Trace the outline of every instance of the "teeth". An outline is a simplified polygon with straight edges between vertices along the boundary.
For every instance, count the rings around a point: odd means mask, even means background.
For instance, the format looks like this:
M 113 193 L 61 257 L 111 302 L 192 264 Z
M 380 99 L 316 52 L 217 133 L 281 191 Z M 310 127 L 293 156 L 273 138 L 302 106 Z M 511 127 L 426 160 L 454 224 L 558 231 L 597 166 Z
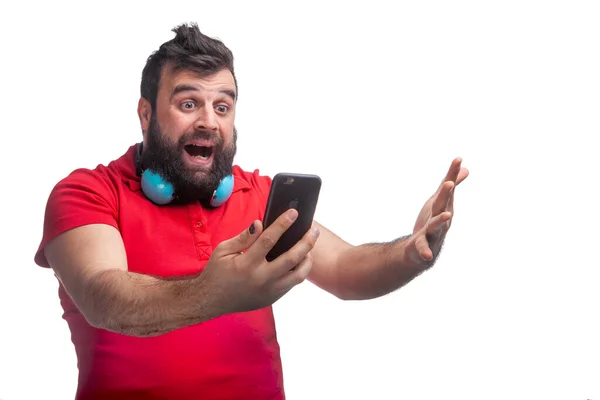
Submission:
M 189 144 L 188 147 L 188 153 L 199 160 L 205 161 L 206 160 L 210 159 L 212 152 L 213 149 L 209 146 L 200 145 L 194 144 Z M 191 148 L 194 147 L 193 149 Z

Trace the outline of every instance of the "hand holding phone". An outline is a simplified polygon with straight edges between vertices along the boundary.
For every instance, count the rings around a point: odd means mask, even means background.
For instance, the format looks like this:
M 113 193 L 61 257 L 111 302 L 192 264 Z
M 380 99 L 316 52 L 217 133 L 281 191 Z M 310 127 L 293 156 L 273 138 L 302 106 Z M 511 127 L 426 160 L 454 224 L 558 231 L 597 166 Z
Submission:
M 322 181 L 319 176 L 307 174 L 283 173 L 279 173 L 273 178 L 263 222 L 265 230 L 279 217 L 285 212 L 292 208 L 297 210 L 298 216 L 296 220 L 282 235 L 266 256 L 267 261 L 271 261 L 288 251 L 306 234 L 311 227 L 316 209 Z
M 260 220 L 255 220 L 250 227 L 234 237 L 220 243 L 214 250 L 199 279 L 202 286 L 207 288 L 206 304 L 210 304 L 210 316 L 214 317 L 227 314 L 250 311 L 270 306 L 294 287 L 304 281 L 308 276 L 312 267 L 312 260 L 310 253 L 317 241 L 319 234 L 318 230 L 312 229 L 288 251 L 270 262 L 266 260 L 267 254 L 282 236 L 298 220 L 298 213 L 293 209 L 280 215 L 266 230 Z

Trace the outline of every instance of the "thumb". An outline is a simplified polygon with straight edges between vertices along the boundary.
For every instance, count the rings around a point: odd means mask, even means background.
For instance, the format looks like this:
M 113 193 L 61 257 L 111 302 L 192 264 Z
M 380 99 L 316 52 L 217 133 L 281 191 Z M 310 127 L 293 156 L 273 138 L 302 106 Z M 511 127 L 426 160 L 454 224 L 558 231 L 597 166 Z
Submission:
M 261 221 L 255 220 L 249 227 L 236 236 L 220 243 L 218 249 L 219 256 L 224 256 L 238 254 L 246 250 L 257 240 L 261 233 L 263 227 Z

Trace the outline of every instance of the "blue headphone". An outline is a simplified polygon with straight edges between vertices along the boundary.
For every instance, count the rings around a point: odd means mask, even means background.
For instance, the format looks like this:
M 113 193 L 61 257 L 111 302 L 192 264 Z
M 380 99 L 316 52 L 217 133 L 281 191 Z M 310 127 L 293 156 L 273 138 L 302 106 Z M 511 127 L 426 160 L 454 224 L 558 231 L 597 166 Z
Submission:
M 165 205 L 173 201 L 176 197 L 173 185 L 167 181 L 159 174 L 151 170 L 143 170 L 141 165 L 142 143 L 138 143 L 135 158 L 136 174 L 141 177 L 141 185 L 142 191 L 147 198 L 157 205 Z M 228 175 L 222 179 L 219 185 L 213 194 L 210 205 L 214 207 L 220 206 L 228 200 L 233 190 L 234 184 L 234 179 L 233 175 Z

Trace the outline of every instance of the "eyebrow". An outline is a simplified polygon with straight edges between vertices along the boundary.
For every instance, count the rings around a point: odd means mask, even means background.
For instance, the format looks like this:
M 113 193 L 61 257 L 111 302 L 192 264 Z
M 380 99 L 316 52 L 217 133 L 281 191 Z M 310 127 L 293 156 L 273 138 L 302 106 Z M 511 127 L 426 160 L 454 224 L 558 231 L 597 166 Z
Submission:
M 182 92 L 189 91 L 194 91 L 198 92 L 201 90 L 197 87 L 192 85 L 186 84 L 180 84 L 182 85 L 178 85 L 173 89 L 170 97 L 171 99 L 178 94 Z M 236 95 L 235 91 L 228 89 L 224 89 L 219 91 L 219 93 L 223 94 L 229 97 L 234 101 L 236 100 Z

